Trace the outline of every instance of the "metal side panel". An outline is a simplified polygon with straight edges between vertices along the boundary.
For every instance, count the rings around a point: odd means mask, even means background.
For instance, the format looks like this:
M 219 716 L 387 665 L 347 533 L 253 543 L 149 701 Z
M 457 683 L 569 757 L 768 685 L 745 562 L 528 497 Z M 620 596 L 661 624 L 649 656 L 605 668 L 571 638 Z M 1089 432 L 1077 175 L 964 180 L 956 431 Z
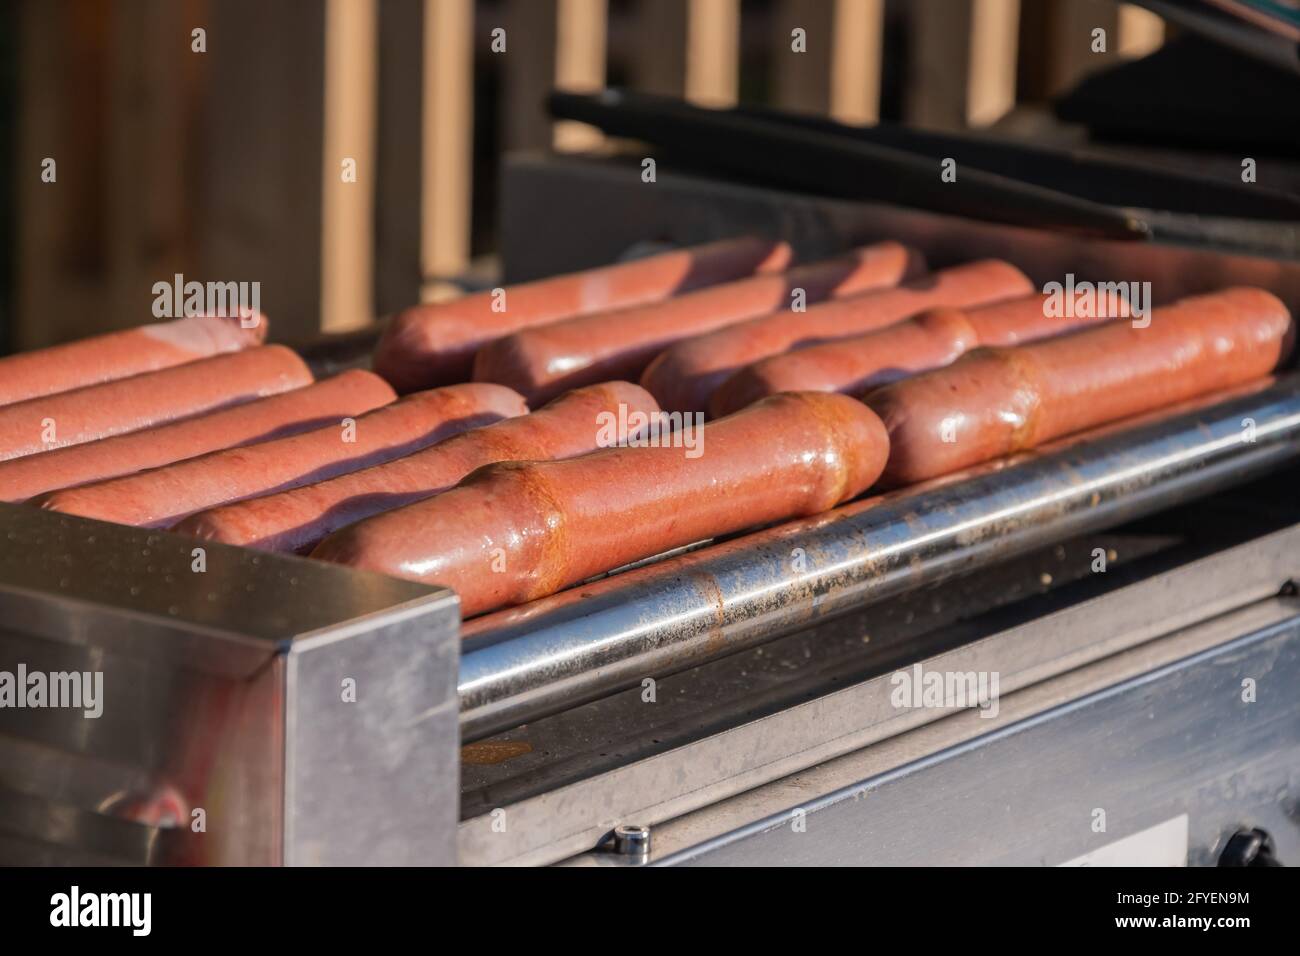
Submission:
M 42 681 L 98 689 L 81 707 L 41 697 L 0 698 L 0 862 L 240 863 L 454 863 L 454 834 L 458 811 L 458 602 L 450 591 L 316 562 L 66 516 L 23 506 L 0 505 L 0 690 Z
M 286 657 L 285 728 L 285 862 L 290 864 L 351 865 L 380 862 L 386 865 L 450 864 L 456 860 L 454 821 L 459 803 L 459 731 L 456 683 L 460 638 L 455 603 L 449 598 L 442 614 L 430 615 L 421 607 L 396 611 L 296 642 Z
M 884 744 L 785 780 L 656 830 L 657 865 L 1064 865 L 1214 865 L 1230 835 L 1244 827 L 1268 830 L 1283 863 L 1300 861 L 1300 668 L 1300 601 L 1283 597 L 1254 606 L 1061 679 L 1069 695 L 1133 670 L 1132 676 L 1027 717 L 1043 696 L 1030 690 L 1005 700 L 1007 725 L 886 771 L 880 767 L 902 757 L 901 748 Z M 980 730 L 981 717 L 966 712 L 926 729 L 912 745 L 924 747 Z M 710 829 L 749 817 L 753 822 L 693 843 Z M 581 862 L 607 862 L 609 854 L 591 854 Z

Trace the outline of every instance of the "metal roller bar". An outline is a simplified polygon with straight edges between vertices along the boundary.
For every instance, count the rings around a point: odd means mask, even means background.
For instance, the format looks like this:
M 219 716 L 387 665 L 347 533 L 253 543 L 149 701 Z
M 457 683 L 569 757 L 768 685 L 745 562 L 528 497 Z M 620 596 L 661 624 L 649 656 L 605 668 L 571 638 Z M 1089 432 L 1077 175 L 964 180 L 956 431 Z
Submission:
M 667 674 L 788 634 L 821 619 L 1069 537 L 1114 525 L 1246 481 L 1300 455 L 1300 374 L 1292 374 L 1256 391 L 1118 431 L 970 477 L 883 499 L 861 501 L 812 519 L 787 524 L 571 590 L 520 608 L 484 617 L 465 625 L 459 681 L 461 738 L 473 740 Z

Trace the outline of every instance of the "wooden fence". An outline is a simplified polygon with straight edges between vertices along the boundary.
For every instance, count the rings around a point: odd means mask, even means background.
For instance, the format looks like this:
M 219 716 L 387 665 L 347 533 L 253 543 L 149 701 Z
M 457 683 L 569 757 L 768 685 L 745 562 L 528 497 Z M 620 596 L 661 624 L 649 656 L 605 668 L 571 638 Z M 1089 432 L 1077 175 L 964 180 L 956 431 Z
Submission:
M 499 152 L 519 148 L 593 149 L 601 146 L 599 132 L 579 124 L 551 124 L 540 105 L 548 87 L 596 91 L 615 75 L 633 88 L 680 95 L 705 106 L 727 106 L 741 97 L 742 77 L 758 62 L 765 95 L 774 105 L 826 114 L 850 123 L 871 123 L 880 116 L 883 80 L 891 58 L 906 54 L 902 118 L 925 127 L 956 128 L 994 123 L 1020 100 L 1052 93 L 1116 56 L 1141 55 L 1161 43 L 1163 24 L 1145 11 L 1103 0 L 698 0 L 209 0 L 20 0 L 18 102 L 14 348 L 28 348 L 150 320 L 153 284 L 179 273 L 198 280 L 261 281 L 263 303 L 280 338 L 354 328 L 413 300 L 455 294 L 452 282 L 492 240 L 491 181 Z M 1016 89 L 1027 56 L 1036 63 L 1034 90 Z M 1107 54 L 1091 51 L 1092 30 L 1107 30 Z

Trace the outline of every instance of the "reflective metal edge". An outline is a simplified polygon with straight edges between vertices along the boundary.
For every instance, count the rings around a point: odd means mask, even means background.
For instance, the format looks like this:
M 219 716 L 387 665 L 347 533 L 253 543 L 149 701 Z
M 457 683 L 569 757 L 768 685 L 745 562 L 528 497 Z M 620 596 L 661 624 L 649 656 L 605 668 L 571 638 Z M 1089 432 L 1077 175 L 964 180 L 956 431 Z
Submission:
M 0 503 L 0 627 L 49 640 L 102 648 L 128 656 L 238 677 L 253 675 L 276 652 L 343 624 L 368 619 L 378 628 L 390 615 L 446 603 L 451 591 L 317 561 L 200 541 L 183 535 L 64 515 L 28 506 Z
M 472 740 L 797 630 L 824 618 L 1073 535 L 1110 526 L 1236 484 L 1300 456 L 1300 374 L 1291 374 L 1251 393 L 1100 435 L 1052 452 L 912 492 L 859 502 L 812 519 L 784 525 L 474 621 L 464 626 L 459 685 L 462 739 Z

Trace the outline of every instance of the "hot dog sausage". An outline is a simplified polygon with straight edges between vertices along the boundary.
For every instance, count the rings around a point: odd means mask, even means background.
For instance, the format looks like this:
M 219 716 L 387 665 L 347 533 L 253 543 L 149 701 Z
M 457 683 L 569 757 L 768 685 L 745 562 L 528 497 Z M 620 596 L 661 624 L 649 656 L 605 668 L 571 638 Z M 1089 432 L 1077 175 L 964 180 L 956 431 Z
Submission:
M 267 335 L 267 319 L 259 314 L 250 313 L 244 324 L 239 317 L 198 316 L 157 323 L 0 358 L 0 406 L 153 371 L 261 344 Z
M 305 433 L 238 448 L 222 450 L 152 470 L 38 496 L 32 501 L 45 509 L 142 527 L 166 527 L 197 511 L 231 501 L 308 484 L 409 454 L 460 432 L 526 411 L 522 398 L 504 387 L 486 384 L 467 384 L 419 393 L 354 419 L 347 419 Z
M 262 346 L 127 378 L 43 396 L 0 408 L 0 461 L 121 434 L 298 388 L 313 381 L 311 373 L 298 355 L 283 346 Z
M 450 302 L 415 306 L 393 316 L 382 334 L 374 355 L 373 368 L 401 392 L 469 379 L 475 353 L 484 343 L 527 327 L 589 313 L 659 301 L 676 294 L 760 272 L 784 270 L 792 255 L 788 244 L 746 236 L 679 250 L 649 257 L 508 287 L 500 296 L 492 291 L 472 294 Z
M 477 467 L 499 461 L 567 458 L 593 451 L 603 443 L 617 443 L 617 430 L 602 432 L 601 424 L 624 411 L 624 420 L 632 423 L 659 410 L 649 394 L 631 383 L 609 382 L 576 390 L 560 397 L 536 412 L 462 434 L 416 454 L 325 481 L 204 511 L 187 518 L 175 527 L 176 531 L 216 541 L 279 551 L 307 551 L 330 533 L 356 521 L 424 499 L 449 489 Z
M 741 369 L 716 390 L 710 401 L 710 415 L 726 415 L 768 395 L 783 391 L 814 390 L 854 394 L 922 371 L 945 366 L 976 346 L 1007 346 L 1038 339 L 1102 321 L 1107 317 L 1056 317 L 1046 314 L 1046 296 L 1035 296 L 964 311 L 949 309 L 934 310 L 861 336 L 835 341 L 771 357 Z
M 604 571 L 690 543 L 761 524 L 820 512 L 857 495 L 876 480 L 886 457 L 887 441 L 882 424 L 862 403 L 846 396 L 823 393 L 784 393 L 702 428 L 701 455 L 689 458 L 684 447 L 629 447 L 610 449 L 562 462 L 510 462 L 479 468 L 454 489 L 436 497 L 350 526 L 326 538 L 313 553 L 314 557 L 451 587 L 458 592 L 465 616 L 542 597 Z
M 705 411 L 712 392 L 739 369 L 758 360 L 803 345 L 861 334 L 892 324 L 924 310 L 940 307 L 970 307 L 1027 295 L 1034 291 L 1031 281 L 1011 265 L 997 260 L 986 260 L 946 269 L 908 282 L 895 288 L 810 307 L 805 314 L 793 314 L 787 311 L 735 324 L 679 343 L 652 360 L 640 381 L 667 410 L 684 412 Z
M 1236 288 L 1189 298 L 1153 311 L 1145 329 L 1126 321 L 1113 321 L 1030 345 L 973 351 L 949 366 L 876 389 L 866 395 L 866 403 L 878 412 L 891 433 L 891 452 L 884 479 L 894 486 L 926 480 L 1102 424 L 1235 386 L 1270 373 L 1285 356 L 1295 332 L 1288 310 L 1276 297 L 1260 289 Z
M 498 382 L 518 390 L 534 405 L 570 388 L 607 379 L 637 379 L 654 356 L 676 341 L 791 306 L 792 290 L 803 290 L 803 302 L 813 303 L 895 285 L 924 271 L 924 261 L 920 254 L 892 241 L 861 248 L 846 256 L 800 266 L 780 275 L 761 275 L 710 287 L 660 303 L 587 315 L 520 331 L 485 345 L 475 357 L 474 380 Z
M 389 385 L 371 372 L 351 370 L 320 382 L 263 399 L 152 428 L 0 462 L 0 501 L 20 502 L 41 493 L 155 468 L 212 451 L 304 432 L 387 404 L 397 398 Z

